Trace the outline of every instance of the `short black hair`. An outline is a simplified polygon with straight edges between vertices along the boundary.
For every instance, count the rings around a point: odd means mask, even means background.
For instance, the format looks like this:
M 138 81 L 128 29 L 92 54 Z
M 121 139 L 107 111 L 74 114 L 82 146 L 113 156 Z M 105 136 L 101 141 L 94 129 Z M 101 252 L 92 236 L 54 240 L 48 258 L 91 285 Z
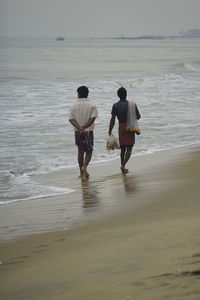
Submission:
M 124 88 L 122 87 L 118 89 L 117 94 L 120 99 L 125 99 L 127 95 L 127 90 Z
M 89 89 L 85 86 L 81 86 L 77 89 L 78 97 L 81 98 L 87 98 L 89 93 Z

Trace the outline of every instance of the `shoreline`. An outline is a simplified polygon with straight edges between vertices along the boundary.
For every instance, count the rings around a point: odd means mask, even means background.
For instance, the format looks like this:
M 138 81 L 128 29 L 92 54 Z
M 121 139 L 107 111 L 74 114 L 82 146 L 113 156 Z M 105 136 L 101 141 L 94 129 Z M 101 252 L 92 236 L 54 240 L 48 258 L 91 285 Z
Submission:
M 150 197 L 146 197 L 148 192 L 150 196 L 154 193 L 166 187 L 165 180 L 162 184 L 162 174 L 157 177 L 148 175 L 152 172 L 151 168 L 155 168 L 155 172 L 163 173 L 161 171 L 174 161 L 179 161 L 185 155 L 199 146 L 197 145 L 192 146 L 180 147 L 169 150 L 163 150 L 158 152 L 142 155 L 132 156 L 128 164 L 130 172 L 126 176 L 122 175 L 120 169 L 119 158 L 111 161 L 98 164 L 91 164 L 88 169 L 91 174 L 90 179 L 85 181 L 78 178 L 78 168 L 64 169 L 48 174 L 33 176 L 33 180 L 40 184 L 44 185 L 55 186 L 59 188 L 66 188 L 70 187 L 75 192 L 70 193 L 24 201 L 15 202 L 1 207 L 0 213 L 1 225 L 0 242 L 12 239 L 17 239 L 24 236 L 46 232 L 64 230 L 68 230 L 96 219 L 111 215 L 121 210 L 125 210 L 139 206 L 148 203 Z M 129 199 L 131 195 L 134 195 L 134 202 Z M 113 183 L 115 188 L 111 190 Z M 121 201 L 124 197 L 127 201 Z
M 106 201 L 111 201 L 111 197 L 115 196 L 120 201 L 140 200 L 140 204 L 120 208 L 111 214 L 94 220 L 68 230 L 36 234 L 1 243 L 1 262 L 0 267 L 2 287 L 0 293 L 3 299 L 32 299 L 36 300 L 49 299 L 67 300 L 79 299 L 94 300 L 108 299 L 115 300 L 128 299 L 151 300 L 169 299 L 198 300 L 200 291 L 199 284 L 200 269 L 199 226 L 200 213 L 199 192 L 200 164 L 200 145 L 173 153 L 165 153 L 165 158 L 156 156 L 157 165 L 155 169 L 155 160 L 146 159 L 141 169 L 141 160 L 134 164 L 134 176 L 132 173 L 122 186 L 122 177 L 113 170 L 112 175 L 108 175 L 105 182 L 109 183 L 97 196 L 106 197 Z M 101 182 L 101 173 L 98 172 L 96 180 Z M 134 182 L 138 188 L 131 189 Z M 142 182 L 140 187 L 138 181 Z M 139 199 L 135 195 L 140 195 Z
M 19 198 L 15 198 L 8 200 L 0 200 L 0 207 L 3 205 L 9 205 L 16 202 L 27 201 L 31 201 L 38 200 L 44 198 L 48 198 L 66 194 L 71 193 L 70 188 L 65 187 L 66 191 L 64 190 L 56 191 L 57 187 L 55 186 L 51 186 L 48 188 L 53 188 L 53 190 L 52 195 L 50 192 L 46 194 L 27 196 L 27 198 L 23 198 L 17 199 Z M 78 164 L 69 166 L 61 166 L 43 173 L 43 172 L 39 173 L 35 172 L 31 173 L 25 173 L 22 175 L 16 175 L 18 179 L 18 176 L 23 178 L 24 175 L 29 177 L 31 181 L 32 177 L 33 179 L 33 183 L 40 183 L 37 177 L 40 178 L 51 176 L 53 176 L 53 174 L 58 174 L 62 171 L 65 175 L 68 171 L 73 170 L 71 171 L 79 169 L 78 168 Z M 200 144 L 197 142 L 184 146 L 180 145 L 172 148 L 166 148 L 153 151 L 148 151 L 140 153 L 137 153 L 131 156 L 137 157 L 141 157 L 140 156 L 144 157 L 147 155 L 154 155 L 157 153 L 168 151 L 175 151 L 178 149 L 186 149 L 192 147 L 198 146 Z M 100 160 L 95 161 L 95 160 L 90 162 L 90 167 L 98 168 L 100 166 L 109 165 L 119 160 L 119 155 L 112 158 Z M 115 150 L 116 152 L 120 150 Z

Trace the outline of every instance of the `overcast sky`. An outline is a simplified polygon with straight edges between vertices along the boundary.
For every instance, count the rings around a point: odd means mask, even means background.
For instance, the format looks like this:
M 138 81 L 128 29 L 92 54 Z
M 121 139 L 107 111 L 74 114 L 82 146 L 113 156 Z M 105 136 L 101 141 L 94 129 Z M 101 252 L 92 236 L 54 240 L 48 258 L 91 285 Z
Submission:
M 94 37 L 127 36 L 136 36 L 146 34 L 176 34 L 182 30 L 194 28 L 200 28 L 200 0 L 0 0 L 0 36 L 56 36 L 60 35 L 72 37 Z

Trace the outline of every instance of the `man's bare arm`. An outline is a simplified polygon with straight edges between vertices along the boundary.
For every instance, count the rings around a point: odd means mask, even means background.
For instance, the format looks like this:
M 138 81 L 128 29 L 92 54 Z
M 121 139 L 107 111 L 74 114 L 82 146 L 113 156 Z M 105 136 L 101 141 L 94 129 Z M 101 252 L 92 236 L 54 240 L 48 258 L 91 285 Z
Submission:
M 76 130 L 80 132 L 83 131 L 83 127 L 79 125 L 77 121 L 74 119 L 70 119 L 69 121 L 76 129 Z
M 115 123 L 115 117 L 113 114 L 110 120 L 109 129 L 109 130 L 108 134 L 111 135 L 113 127 L 114 127 Z

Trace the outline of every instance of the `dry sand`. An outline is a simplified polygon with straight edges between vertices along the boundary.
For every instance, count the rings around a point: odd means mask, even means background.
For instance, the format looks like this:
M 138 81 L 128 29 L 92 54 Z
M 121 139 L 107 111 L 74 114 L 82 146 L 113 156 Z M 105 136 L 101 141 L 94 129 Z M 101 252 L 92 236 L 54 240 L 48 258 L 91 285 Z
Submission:
M 98 192 L 99 201 L 106 202 L 113 201 L 113 196 L 117 199 L 114 203 L 120 204 L 123 200 L 126 205 L 119 205 L 118 209 L 111 216 L 105 216 L 73 229 L 59 232 L 52 232 L 22 237 L 12 241 L 2 242 L 0 246 L 1 253 L 0 278 L 0 299 L 65 299 L 69 300 L 92 299 L 114 299 L 144 299 L 148 300 L 177 299 L 191 300 L 200 299 L 200 195 L 200 151 L 199 146 L 184 149 L 170 160 L 171 164 L 167 163 L 169 153 L 166 151 L 162 159 L 158 159 L 160 168 L 155 168 L 155 161 L 147 157 L 143 159 L 143 164 L 135 162 L 134 168 L 135 174 L 130 173 L 125 179 L 119 175 L 115 165 L 112 170 L 107 165 L 99 167 L 98 177 L 82 188 L 85 194 L 82 200 L 95 198 L 96 193 L 90 193 L 94 184 L 99 181 L 102 190 Z M 61 177 L 57 176 L 57 184 L 62 185 Z M 129 204 L 132 198 L 137 200 L 135 205 Z M 6 208 L 3 212 L 11 212 L 12 208 Z M 76 181 L 73 186 L 79 188 Z M 137 158 L 140 163 L 143 158 Z M 108 206 L 104 205 L 103 212 Z M 47 181 L 52 179 L 42 178 Z M 73 197 L 78 197 L 76 192 Z M 105 187 L 103 190 L 102 181 Z

